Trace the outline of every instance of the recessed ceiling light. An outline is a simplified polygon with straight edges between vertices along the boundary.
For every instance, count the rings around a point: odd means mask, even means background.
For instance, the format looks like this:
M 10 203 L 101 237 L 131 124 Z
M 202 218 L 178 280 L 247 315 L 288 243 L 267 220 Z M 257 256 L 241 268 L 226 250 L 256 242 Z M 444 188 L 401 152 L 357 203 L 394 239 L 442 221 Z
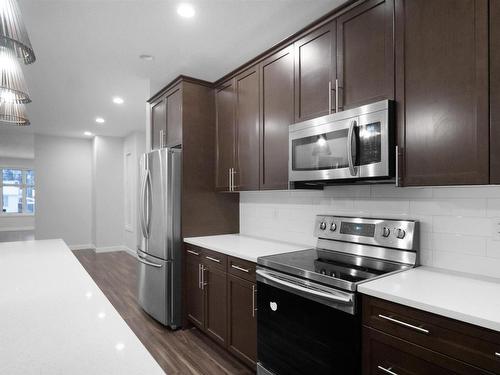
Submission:
M 104 118 L 100 117 L 97 117 L 95 120 L 95 122 L 101 124 L 105 122 Z
M 154 60 L 154 56 L 146 54 L 143 54 L 139 56 L 139 58 L 146 61 L 150 61 Z
M 88 131 L 85 131 L 84 134 L 86 136 L 91 136 L 94 134 Z M 87 298 L 89 298 L 92 296 L 90 295 L 91 296 Z
M 195 14 L 195 10 L 193 6 L 191 4 L 187 3 L 180 3 L 177 8 L 177 12 L 181 17 L 188 18 L 192 18 Z
M 124 100 L 120 97 L 114 97 L 113 99 L 113 103 L 118 104 L 123 104 L 124 102 Z

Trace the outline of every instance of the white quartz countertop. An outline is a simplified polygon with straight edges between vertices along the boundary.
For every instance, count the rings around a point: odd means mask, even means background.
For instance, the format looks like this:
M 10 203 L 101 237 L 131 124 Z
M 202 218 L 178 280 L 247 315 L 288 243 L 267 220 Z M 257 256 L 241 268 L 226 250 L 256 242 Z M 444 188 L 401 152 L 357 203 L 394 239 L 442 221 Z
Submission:
M 305 245 L 298 245 L 270 240 L 266 240 L 254 237 L 237 234 L 229 234 L 225 235 L 221 235 L 197 237 L 184 238 L 184 242 L 194 245 L 250 261 L 257 262 L 258 257 L 296 251 L 308 249 L 312 247 Z
M 104 295 L 62 240 L 35 241 L 0 243 L 0 374 L 45 375 L 66 374 L 81 375 L 165 374 L 160 367 Z
M 447 317 L 500 332 L 500 280 L 479 277 L 423 266 L 364 283 L 358 286 L 358 290 L 362 293 Z

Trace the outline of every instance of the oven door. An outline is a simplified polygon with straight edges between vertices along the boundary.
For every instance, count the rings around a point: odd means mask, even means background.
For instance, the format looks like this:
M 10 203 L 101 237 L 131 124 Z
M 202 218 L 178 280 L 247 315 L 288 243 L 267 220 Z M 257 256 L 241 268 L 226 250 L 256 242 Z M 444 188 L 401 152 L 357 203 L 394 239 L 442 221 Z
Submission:
M 258 291 L 257 295 L 258 313 L 257 319 L 258 333 L 258 374 L 293 375 L 316 374 L 314 375 L 349 374 L 355 375 L 360 373 L 360 325 L 359 314 L 355 313 L 355 297 L 353 293 L 348 293 L 281 273 L 265 269 L 259 269 L 257 273 Z

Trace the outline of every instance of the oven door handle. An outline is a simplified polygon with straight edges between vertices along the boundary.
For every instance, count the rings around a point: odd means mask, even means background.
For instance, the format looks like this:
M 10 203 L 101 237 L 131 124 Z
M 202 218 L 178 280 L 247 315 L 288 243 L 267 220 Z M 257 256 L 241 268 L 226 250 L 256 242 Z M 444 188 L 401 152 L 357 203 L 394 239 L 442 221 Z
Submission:
M 269 285 L 273 285 L 273 284 L 279 288 L 280 286 L 290 290 L 295 290 L 304 293 L 313 295 L 320 298 L 325 299 L 339 303 L 350 304 L 354 303 L 352 297 L 339 291 L 334 290 L 328 291 L 330 292 L 316 290 L 306 286 L 299 285 L 293 282 L 282 280 L 287 277 L 281 274 L 279 278 L 274 276 L 269 272 L 262 270 L 257 270 L 256 274 L 266 281 Z

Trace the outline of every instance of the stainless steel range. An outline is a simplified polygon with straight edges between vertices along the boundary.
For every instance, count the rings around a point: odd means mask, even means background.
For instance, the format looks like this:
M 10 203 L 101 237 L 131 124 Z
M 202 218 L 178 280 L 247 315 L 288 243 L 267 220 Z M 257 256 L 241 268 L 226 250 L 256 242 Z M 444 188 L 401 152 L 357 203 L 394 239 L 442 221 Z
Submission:
M 361 307 L 356 287 L 361 283 L 418 266 L 419 228 L 417 221 L 332 216 L 321 215 L 316 217 L 315 232 L 318 239 L 316 248 L 307 250 L 258 258 L 257 280 L 258 284 L 258 374 L 294 375 L 313 374 L 360 374 L 361 323 L 360 318 Z

